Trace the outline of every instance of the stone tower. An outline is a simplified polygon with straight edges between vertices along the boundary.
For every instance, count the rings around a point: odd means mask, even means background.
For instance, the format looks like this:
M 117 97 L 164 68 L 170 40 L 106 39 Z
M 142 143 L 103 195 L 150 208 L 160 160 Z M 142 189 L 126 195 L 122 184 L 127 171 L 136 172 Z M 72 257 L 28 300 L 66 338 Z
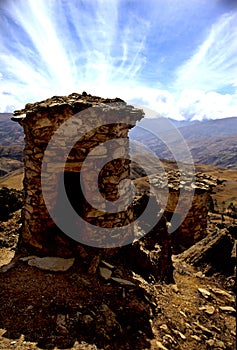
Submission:
M 43 255 L 58 255 L 63 257 L 73 255 L 80 247 L 80 242 L 96 247 L 107 247 L 120 246 L 132 242 L 133 232 L 131 226 L 126 230 L 126 234 L 111 238 L 104 230 L 127 225 L 133 221 L 133 209 L 130 204 L 124 209 L 124 201 L 129 203 L 130 189 L 130 183 L 125 181 L 121 189 L 123 193 L 123 201 L 117 205 L 116 210 L 108 210 L 107 205 L 119 199 L 118 187 L 121 181 L 129 178 L 129 162 L 127 158 L 129 150 L 128 131 L 139 120 L 143 117 L 143 111 L 135 108 L 118 99 L 106 99 L 89 95 L 74 93 L 66 97 L 55 96 L 42 102 L 28 103 L 23 110 L 15 111 L 12 119 L 18 122 L 23 126 L 25 135 L 24 164 L 25 169 L 24 178 L 24 184 L 25 202 L 22 214 L 23 224 L 22 241 L 32 252 Z M 90 162 L 83 166 L 87 184 L 83 188 L 82 167 L 90 154 Z M 84 221 L 76 222 L 79 215 Z M 70 204 L 73 208 L 71 216 L 69 212 Z M 65 192 L 70 203 L 65 202 Z M 101 167 L 99 173 L 97 167 Z M 104 204 L 101 197 L 105 199 Z

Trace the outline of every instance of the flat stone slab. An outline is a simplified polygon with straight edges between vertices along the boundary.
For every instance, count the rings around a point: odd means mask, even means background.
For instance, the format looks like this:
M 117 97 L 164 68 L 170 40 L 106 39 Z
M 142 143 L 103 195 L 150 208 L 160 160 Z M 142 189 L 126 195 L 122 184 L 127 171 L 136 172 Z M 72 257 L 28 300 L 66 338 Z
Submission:
M 58 257 L 42 257 L 44 258 L 37 257 L 33 256 L 35 257 L 29 257 L 28 261 L 28 265 L 38 268 L 42 270 L 55 271 L 53 272 L 62 271 L 67 271 L 73 265 L 75 260 L 74 258 L 66 259 Z
M 132 286 L 136 286 L 135 284 L 130 281 L 124 279 L 113 277 L 111 277 L 111 279 L 120 284 L 125 285 Z

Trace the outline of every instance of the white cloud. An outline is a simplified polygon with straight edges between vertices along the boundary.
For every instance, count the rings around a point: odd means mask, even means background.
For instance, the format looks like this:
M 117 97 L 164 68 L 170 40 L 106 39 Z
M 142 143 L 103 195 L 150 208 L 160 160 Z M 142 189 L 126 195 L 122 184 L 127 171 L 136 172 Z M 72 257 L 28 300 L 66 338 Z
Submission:
M 137 106 L 144 106 L 147 117 L 163 116 L 178 120 L 191 119 L 195 119 L 199 120 L 206 119 L 213 119 L 237 116 L 237 92 L 235 95 L 225 94 L 225 95 L 214 92 L 205 92 L 195 89 L 184 90 L 180 93 L 171 93 L 165 90 L 159 90 L 147 87 L 121 83 L 114 86 L 103 85 L 97 86 L 93 86 L 87 83 L 82 85 L 85 91 L 97 95 L 112 97 L 119 97 Z M 47 89 L 43 90 L 34 85 L 35 89 L 30 98 L 27 88 L 15 87 L 12 86 L 13 94 L 7 95 L 0 92 L 0 112 L 9 111 L 13 111 L 14 109 L 23 108 L 25 103 L 43 99 L 56 94 L 65 94 L 65 92 Z M 69 89 L 66 93 L 70 93 L 73 91 Z
M 177 70 L 177 79 L 174 85 L 176 89 L 182 90 L 183 89 L 194 88 L 207 91 L 217 90 L 225 86 L 237 86 L 237 25 L 237 12 L 232 12 L 227 14 L 222 15 L 218 21 L 213 25 L 206 39 L 193 56 Z
M 233 96 L 229 94 L 220 94 L 213 91 L 205 93 L 205 92 L 198 90 L 183 90 L 178 100 L 177 106 L 183 116 L 184 115 L 187 119 L 192 119 L 201 120 L 205 118 L 209 119 L 213 119 L 229 117 L 237 116 L 237 94 Z
M 129 102 L 152 109 L 160 115 L 176 119 L 189 119 L 216 118 L 236 116 L 237 94 L 219 94 L 215 91 L 224 86 L 237 86 L 237 25 L 237 13 L 229 13 L 224 15 L 213 25 L 204 42 L 187 62 L 177 69 L 177 78 L 171 91 L 165 86 L 162 90 L 160 82 L 155 80 L 155 72 L 153 78 L 153 85 L 145 79 L 141 80 L 146 74 L 146 68 L 150 62 L 149 52 L 146 40 L 153 22 L 137 16 L 132 10 L 124 21 L 120 17 L 121 1 L 85 1 L 78 12 L 78 1 L 46 1 L 24 0 L 13 1 L 9 0 L 4 10 L 9 17 L 1 17 L 1 27 L 6 31 L 0 42 L 1 63 L 0 84 L 0 112 L 22 108 L 25 103 L 37 101 L 53 96 L 85 91 L 92 94 L 110 97 L 120 97 Z M 158 6 L 154 4 L 154 18 L 158 13 L 162 22 L 161 30 L 163 41 L 168 33 L 169 12 L 175 17 L 174 4 L 178 8 L 181 2 L 170 0 L 164 18 Z M 189 0 L 185 0 L 178 12 L 180 21 Z M 18 30 L 7 21 L 11 17 L 18 26 Z M 199 5 L 199 0 L 195 0 L 195 6 Z M 156 113 L 149 113 L 153 118 Z M 189 11 L 193 8 L 189 4 Z M 180 33 L 183 28 L 178 28 Z
M 194 120 L 213 119 L 237 116 L 237 93 L 234 95 L 226 94 L 222 94 L 212 91 L 206 93 L 200 90 L 194 89 L 189 89 L 181 91 L 181 93 L 171 93 L 167 91 L 145 88 L 135 89 L 133 96 L 130 92 L 130 99 L 136 101 L 140 99 L 141 102 L 137 105 L 142 105 L 156 111 L 156 113 L 147 111 L 147 116 L 154 117 L 159 115 L 174 119 L 181 120 L 187 119 L 190 120 Z
M 145 63 L 146 59 L 142 53 L 149 23 L 131 13 L 128 23 L 121 25 L 118 18 L 118 1 L 108 2 L 101 1 L 85 2 L 83 10 L 78 11 L 78 3 L 73 1 L 65 2 L 51 2 L 28 0 L 9 1 L 4 9 L 18 27 L 17 31 L 8 23 L 8 19 L 2 18 L 3 27 L 7 32 L 0 44 L 0 62 L 6 78 L 0 81 L 0 108 L 2 112 L 8 103 L 2 91 L 6 91 L 10 93 L 11 104 L 17 108 L 21 104 L 42 99 L 54 95 L 62 95 L 85 90 L 89 93 L 108 96 L 108 97 L 121 96 L 121 91 L 127 90 L 136 84 L 136 76 Z

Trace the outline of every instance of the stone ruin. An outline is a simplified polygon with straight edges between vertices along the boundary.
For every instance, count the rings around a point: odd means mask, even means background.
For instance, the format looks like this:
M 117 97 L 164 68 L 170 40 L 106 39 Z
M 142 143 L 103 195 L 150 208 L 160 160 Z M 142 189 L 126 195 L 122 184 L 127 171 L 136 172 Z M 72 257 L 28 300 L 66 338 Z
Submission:
M 120 99 L 106 99 L 90 95 L 74 93 L 66 97 L 55 96 L 44 101 L 26 105 L 24 109 L 14 112 L 13 120 L 18 122 L 23 126 L 25 135 L 24 164 L 24 204 L 22 212 L 23 226 L 20 247 L 26 247 L 28 252 L 42 256 L 78 257 L 79 259 L 92 258 L 99 253 L 111 260 L 116 256 L 123 260 L 126 265 L 147 278 L 151 274 L 155 280 L 165 280 L 169 282 L 173 280 L 173 272 L 169 239 L 164 218 L 163 217 L 149 235 L 141 240 L 137 240 L 137 232 L 132 225 L 126 226 L 134 221 L 136 217 L 133 204 L 129 205 L 125 211 L 123 202 L 115 213 L 106 212 L 106 207 L 100 207 L 101 198 L 91 194 L 92 188 L 98 187 L 101 195 L 111 203 L 119 198 L 118 189 L 119 185 L 122 180 L 129 178 L 130 168 L 129 160 L 125 158 L 129 151 L 128 130 L 144 116 L 143 111 L 128 105 Z M 72 223 L 78 229 L 79 241 L 69 237 L 55 223 L 55 218 L 64 225 L 64 205 L 61 201 L 63 196 L 60 185 L 64 181 L 65 191 L 74 210 L 84 219 L 85 224 Z M 102 228 L 125 227 L 124 234 L 120 236 L 115 245 L 111 244 L 108 237 L 103 237 Z M 82 166 L 89 153 L 93 163 L 88 167 L 87 176 L 89 186 L 83 190 L 79 185 L 81 178 Z M 125 182 L 122 188 L 123 195 L 128 197 L 128 204 L 131 196 L 131 184 Z M 98 174 L 93 167 L 105 159 L 106 163 Z M 54 134 L 58 134 L 55 142 L 48 148 Z M 114 143 L 106 147 L 106 142 L 112 139 Z M 91 198 L 98 206 L 87 203 Z M 70 223 L 75 219 L 72 215 L 66 222 Z M 67 128 L 60 128 L 68 122 Z M 153 206 L 158 206 L 156 200 Z M 71 146 L 72 138 L 75 143 Z M 44 182 L 44 191 L 41 190 Z M 126 141 L 121 143 L 121 138 Z M 109 242 L 107 248 L 105 242 Z
M 210 177 L 199 172 L 192 182 L 183 175 L 181 184 L 179 171 L 171 171 L 167 172 L 169 195 L 164 214 L 155 226 L 141 240 L 139 230 L 130 224 L 134 222 L 146 206 L 148 197 L 146 189 L 137 189 L 137 201 L 124 209 L 123 202 L 115 213 L 107 211 L 106 203 L 101 205 L 101 195 L 111 203 L 119 198 L 119 190 L 120 182 L 130 177 L 129 146 L 128 132 L 144 115 L 143 111 L 135 108 L 118 98 L 106 99 L 90 95 L 74 93 L 68 96 L 55 96 L 44 101 L 26 105 L 24 110 L 15 111 L 12 119 L 23 125 L 25 136 L 24 165 L 25 169 L 24 180 L 24 204 L 22 214 L 23 223 L 21 243 L 29 252 L 42 256 L 79 257 L 83 259 L 89 254 L 91 258 L 100 251 L 103 256 L 120 256 L 128 266 L 142 275 L 149 278 L 150 273 L 156 280 L 164 280 L 168 282 L 173 281 L 173 271 L 171 257 L 171 244 L 175 253 L 182 251 L 206 236 L 209 195 L 216 182 Z M 167 229 L 167 224 L 175 211 L 181 187 L 186 191 L 195 190 L 192 205 L 185 219 L 182 216 L 182 204 L 175 220 L 182 222 L 176 231 L 169 235 Z M 155 216 L 159 211 L 162 200 L 162 192 L 167 183 L 158 173 L 149 177 L 149 181 L 157 190 L 152 199 Z M 74 221 L 74 216 L 65 216 L 65 205 L 61 188 L 62 181 L 72 208 L 85 220 L 79 224 Z M 108 236 L 104 235 L 103 228 L 125 227 L 123 235 L 119 234 L 119 240 L 112 236 L 113 245 Z M 81 177 L 83 164 L 90 153 L 92 162 L 86 170 L 89 186 L 83 189 L 78 185 L 84 181 Z M 72 228 L 78 231 L 78 240 L 63 233 L 67 230 L 62 230 L 60 224 L 64 227 L 65 220 L 67 224 L 73 222 Z M 122 185 L 123 199 L 131 199 L 131 182 Z M 93 187 L 99 188 L 100 196 L 92 191 Z M 55 133 L 57 139 L 48 148 Z M 103 164 L 98 176 L 97 165 Z M 112 145 L 105 143 L 113 139 Z M 41 190 L 44 182 L 44 191 Z M 186 205 L 184 196 L 183 205 Z M 90 204 L 92 198 L 94 205 Z M 121 143 L 121 138 L 126 141 Z
M 183 251 L 196 243 L 202 239 L 207 235 L 208 211 L 210 199 L 210 195 L 215 187 L 217 181 L 208 175 L 197 171 L 194 178 L 191 181 L 189 174 L 184 172 L 182 174 L 182 184 L 180 180 L 180 171 L 170 171 L 167 173 L 169 194 L 168 200 L 164 214 L 169 221 L 175 211 L 179 198 L 181 188 L 183 191 L 181 205 L 175 215 L 178 222 L 178 227 L 176 231 L 172 233 L 171 237 L 173 249 L 176 252 Z M 154 184 L 157 189 L 157 196 L 160 201 L 162 198 L 162 182 L 158 174 L 153 177 Z M 186 198 L 188 198 L 187 194 L 194 190 L 192 203 L 184 219 L 182 216 L 183 208 L 186 208 Z
M 147 187 L 143 181 L 143 186 L 138 189 L 140 196 L 143 196 L 149 192 L 149 186 L 148 181 L 150 182 L 155 190 L 157 200 L 161 205 L 167 195 L 166 192 L 168 186 L 168 198 L 165 207 L 164 216 L 168 223 L 174 214 L 178 223 L 178 227 L 171 235 L 171 241 L 173 253 L 179 253 L 192 246 L 207 236 L 208 214 L 208 209 L 211 198 L 210 196 L 217 184 L 216 179 L 209 175 L 199 172 L 195 173 L 194 178 L 191 173 L 183 171 L 182 174 L 182 182 L 181 179 L 181 174 L 179 170 L 171 170 L 166 172 L 166 177 L 159 174 L 150 175 L 148 180 L 146 178 Z M 193 192 L 193 196 L 191 206 L 188 202 L 190 192 Z M 176 209 L 180 196 L 183 197 L 179 204 L 179 210 Z M 188 211 L 183 218 L 183 214 L 188 207 Z

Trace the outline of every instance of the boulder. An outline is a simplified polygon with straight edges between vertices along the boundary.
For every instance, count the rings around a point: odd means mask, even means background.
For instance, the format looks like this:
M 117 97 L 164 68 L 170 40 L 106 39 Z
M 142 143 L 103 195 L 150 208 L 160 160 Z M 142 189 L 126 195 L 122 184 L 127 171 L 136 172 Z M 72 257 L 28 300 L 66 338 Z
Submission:
M 234 246 L 235 241 L 234 240 L 228 229 L 217 229 L 213 232 L 209 233 L 209 235 L 184 252 L 179 255 L 179 259 L 200 268 L 204 269 L 206 275 L 209 274 L 210 275 L 216 272 L 225 273 L 223 274 L 232 275 L 234 272 L 235 264 L 235 260 L 232 253 Z

